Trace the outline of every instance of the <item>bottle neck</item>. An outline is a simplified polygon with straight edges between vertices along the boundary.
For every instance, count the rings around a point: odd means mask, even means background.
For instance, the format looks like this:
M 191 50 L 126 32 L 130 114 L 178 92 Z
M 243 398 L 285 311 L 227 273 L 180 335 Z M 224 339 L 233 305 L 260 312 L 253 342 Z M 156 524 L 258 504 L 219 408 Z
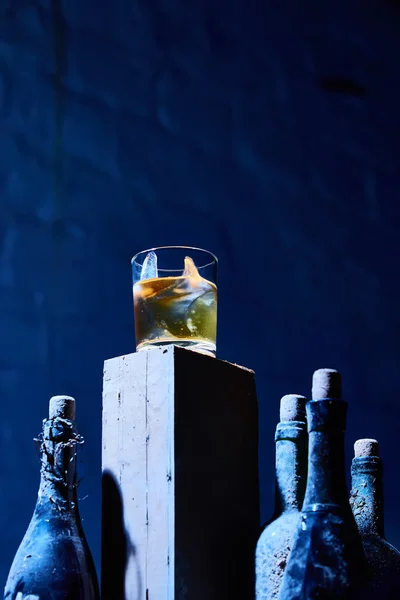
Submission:
M 377 535 L 385 539 L 384 530 L 384 515 L 383 480 L 382 463 L 380 457 L 358 457 L 353 459 L 351 471 L 352 481 L 352 488 L 350 498 L 350 502 L 354 517 L 361 535 Z
M 293 421 L 285 423 L 283 422 L 278 424 L 275 437 L 276 445 L 276 484 L 275 507 L 275 516 L 288 511 L 300 510 L 304 496 L 307 474 L 307 428 L 306 423 Z
M 76 463 L 77 447 L 82 441 L 71 421 L 58 419 L 48 420 L 44 422 L 41 450 L 41 477 L 38 495 L 38 506 L 51 506 L 59 512 L 69 512 L 78 513 L 77 500 L 77 486 Z
M 348 499 L 345 472 L 344 447 L 344 438 L 346 419 L 347 405 L 344 401 L 324 399 L 307 402 L 306 408 L 309 427 L 309 442 L 308 477 L 304 502 L 303 510 L 310 509 L 312 505 L 337 505 L 344 508 L 348 508 Z

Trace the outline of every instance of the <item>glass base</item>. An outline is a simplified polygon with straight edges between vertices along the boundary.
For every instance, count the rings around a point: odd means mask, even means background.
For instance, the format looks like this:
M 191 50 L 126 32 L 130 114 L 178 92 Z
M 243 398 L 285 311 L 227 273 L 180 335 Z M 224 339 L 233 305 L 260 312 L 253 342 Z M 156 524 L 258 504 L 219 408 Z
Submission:
M 169 345 L 173 345 L 183 347 L 190 350 L 216 358 L 216 347 L 214 343 L 206 341 L 192 340 L 183 340 L 161 340 L 145 341 L 140 344 L 136 347 L 137 352 L 145 350 L 148 350 Z

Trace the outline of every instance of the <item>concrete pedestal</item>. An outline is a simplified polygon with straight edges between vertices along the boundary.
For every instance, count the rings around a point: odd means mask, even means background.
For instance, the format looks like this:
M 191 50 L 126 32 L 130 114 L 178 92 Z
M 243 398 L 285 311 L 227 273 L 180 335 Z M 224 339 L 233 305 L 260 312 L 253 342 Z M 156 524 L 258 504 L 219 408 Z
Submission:
M 257 403 L 253 371 L 182 348 L 167 346 L 105 361 L 103 397 L 103 436 L 102 599 L 109 600 L 250 600 L 254 597 L 254 553 L 259 528 L 258 441 Z

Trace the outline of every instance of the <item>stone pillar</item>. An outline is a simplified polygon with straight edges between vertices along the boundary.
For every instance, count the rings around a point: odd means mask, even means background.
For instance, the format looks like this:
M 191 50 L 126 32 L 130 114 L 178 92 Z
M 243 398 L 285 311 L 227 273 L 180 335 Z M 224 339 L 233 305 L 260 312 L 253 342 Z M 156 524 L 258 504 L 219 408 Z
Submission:
M 109 600 L 250 600 L 254 597 L 254 551 L 259 530 L 258 447 L 257 403 L 254 374 L 251 370 L 172 345 L 107 360 L 104 367 L 102 461 L 103 483 L 102 546 L 102 599 Z

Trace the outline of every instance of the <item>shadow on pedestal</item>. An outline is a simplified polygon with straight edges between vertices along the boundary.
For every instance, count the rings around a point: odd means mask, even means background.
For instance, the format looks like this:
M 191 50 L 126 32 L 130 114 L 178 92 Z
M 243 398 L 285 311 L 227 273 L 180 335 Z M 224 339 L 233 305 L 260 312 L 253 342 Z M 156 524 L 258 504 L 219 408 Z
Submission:
M 137 550 L 124 526 L 123 503 L 118 483 L 112 473 L 104 470 L 102 478 L 102 523 L 101 586 L 102 600 L 125 600 L 125 579 L 128 563 L 132 564 L 131 568 L 136 571 L 137 576 L 136 595 L 129 598 L 142 599 L 142 579 L 137 558 Z

